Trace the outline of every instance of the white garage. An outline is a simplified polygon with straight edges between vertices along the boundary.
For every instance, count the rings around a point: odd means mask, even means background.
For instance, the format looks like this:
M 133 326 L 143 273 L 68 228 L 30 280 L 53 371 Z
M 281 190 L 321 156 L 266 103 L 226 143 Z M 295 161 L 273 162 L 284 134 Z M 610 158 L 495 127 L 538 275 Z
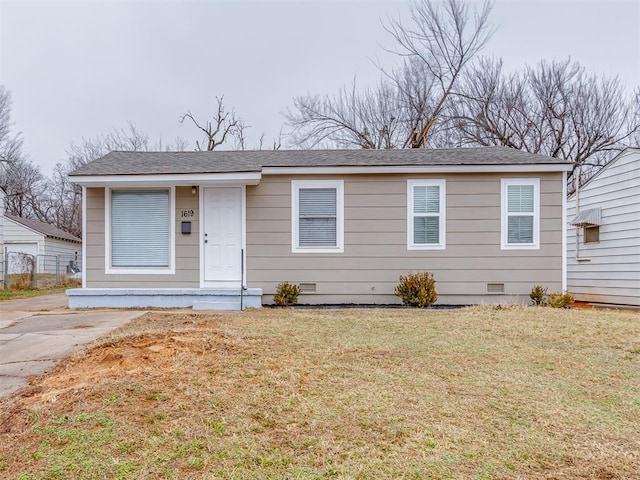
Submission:
M 8 261 L 8 273 L 12 274 L 15 273 L 20 273 L 25 271 L 25 266 L 24 264 L 32 259 L 34 262 L 38 255 L 38 242 L 33 242 L 31 243 L 11 243 L 5 244 L 5 249 Z
M 7 254 L 9 273 L 20 273 L 24 271 L 24 262 L 34 261 L 37 273 L 54 273 L 58 270 L 64 273 L 72 273 L 79 271 L 82 254 L 82 240 L 51 225 L 31 219 L 26 219 L 5 213 L 4 224 L 4 247 Z

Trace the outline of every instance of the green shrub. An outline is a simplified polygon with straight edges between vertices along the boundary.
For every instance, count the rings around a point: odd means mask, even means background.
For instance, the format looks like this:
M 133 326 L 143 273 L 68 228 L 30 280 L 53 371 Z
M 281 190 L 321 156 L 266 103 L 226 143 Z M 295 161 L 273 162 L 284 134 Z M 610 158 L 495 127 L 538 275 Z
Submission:
M 547 287 L 544 288 L 540 285 L 535 285 L 532 289 L 529 295 L 533 305 L 540 306 L 547 305 Z
M 282 282 L 277 285 L 276 293 L 273 298 L 274 304 L 281 306 L 288 306 L 297 304 L 300 291 L 299 286 L 295 284 L 291 284 L 287 282 Z
M 419 272 L 417 273 L 410 273 L 406 276 L 400 276 L 399 283 L 395 288 L 395 295 L 401 298 L 404 305 L 414 306 L 422 308 L 429 306 L 435 303 L 438 298 L 435 286 L 436 282 L 431 272 Z
M 566 308 L 573 303 L 574 303 L 575 299 L 571 293 L 565 291 L 565 292 L 550 293 L 549 298 L 549 305 L 554 308 Z

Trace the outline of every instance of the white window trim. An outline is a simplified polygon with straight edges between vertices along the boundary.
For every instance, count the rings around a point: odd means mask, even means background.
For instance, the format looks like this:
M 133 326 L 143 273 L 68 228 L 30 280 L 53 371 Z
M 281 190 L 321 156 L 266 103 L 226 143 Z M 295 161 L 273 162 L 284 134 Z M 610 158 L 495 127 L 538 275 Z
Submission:
M 442 250 L 446 249 L 446 181 L 443 179 L 435 180 L 409 179 L 407 182 L 407 250 Z M 415 186 L 439 186 L 439 202 L 440 206 L 439 219 L 439 242 L 436 244 L 414 244 L 414 215 L 413 211 L 414 191 Z
M 291 226 L 292 232 L 292 253 L 344 253 L 344 180 L 293 180 L 291 184 L 292 185 L 291 196 L 292 206 L 291 204 L 292 218 Z M 302 188 L 336 188 L 336 246 L 318 247 L 299 247 L 299 190 Z
M 133 188 L 109 188 L 105 188 L 105 274 L 145 274 L 164 275 L 175 274 L 175 190 L 175 186 L 167 186 L 169 187 Z M 113 189 L 119 191 L 128 189 L 133 190 L 169 190 L 169 267 L 158 267 L 154 268 L 150 267 L 141 268 L 129 267 L 111 267 L 111 194 Z
M 501 250 L 532 250 L 540 248 L 540 178 L 501 178 Z M 507 205 L 508 199 L 507 190 L 509 186 L 514 186 L 516 185 L 532 185 L 534 189 L 533 234 L 533 243 L 519 244 L 514 244 L 508 243 L 508 212 Z

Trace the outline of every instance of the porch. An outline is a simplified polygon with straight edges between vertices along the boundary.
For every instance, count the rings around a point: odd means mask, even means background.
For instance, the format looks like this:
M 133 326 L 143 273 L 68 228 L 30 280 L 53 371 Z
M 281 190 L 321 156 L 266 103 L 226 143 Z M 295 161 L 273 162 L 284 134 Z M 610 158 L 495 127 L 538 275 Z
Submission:
M 92 288 L 70 289 L 66 291 L 69 308 L 192 308 L 196 310 L 242 310 L 248 308 L 261 308 L 262 288 L 236 288 Z

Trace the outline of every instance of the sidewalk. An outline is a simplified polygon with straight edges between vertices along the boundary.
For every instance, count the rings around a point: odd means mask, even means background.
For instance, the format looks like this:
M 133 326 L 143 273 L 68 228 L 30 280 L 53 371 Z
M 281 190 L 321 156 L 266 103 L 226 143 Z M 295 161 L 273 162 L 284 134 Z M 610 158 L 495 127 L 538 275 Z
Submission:
M 69 354 L 80 349 L 84 345 L 110 332 L 146 312 L 143 311 L 74 311 L 66 308 L 67 298 L 65 294 L 55 294 L 37 297 L 4 301 L 0 302 L 0 397 L 7 396 L 28 384 L 28 377 L 41 375 L 50 370 Z

